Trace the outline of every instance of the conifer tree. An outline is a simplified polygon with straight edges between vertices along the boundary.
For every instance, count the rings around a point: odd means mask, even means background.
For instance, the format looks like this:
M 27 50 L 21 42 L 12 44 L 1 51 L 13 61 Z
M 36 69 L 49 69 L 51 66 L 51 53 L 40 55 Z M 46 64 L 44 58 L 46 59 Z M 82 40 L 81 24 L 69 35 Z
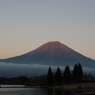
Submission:
M 76 63 L 73 70 L 73 82 L 75 82 L 76 83 L 78 79 L 78 67 Z
M 67 84 L 71 82 L 71 75 L 69 66 L 66 66 L 64 71 L 64 75 L 63 78 L 65 83 Z
M 51 70 L 51 67 L 49 67 L 47 75 L 47 84 L 48 86 L 52 86 L 53 84 L 53 74 Z
M 58 67 L 56 72 L 55 75 L 55 84 L 58 85 L 62 85 L 62 76 L 60 68 Z
M 78 63 L 78 82 L 82 82 L 83 80 L 83 72 L 82 67 L 80 63 Z
M 83 72 L 82 67 L 80 63 L 77 64 L 79 65 L 75 64 L 73 71 L 73 81 L 76 82 L 82 82 L 83 78 Z

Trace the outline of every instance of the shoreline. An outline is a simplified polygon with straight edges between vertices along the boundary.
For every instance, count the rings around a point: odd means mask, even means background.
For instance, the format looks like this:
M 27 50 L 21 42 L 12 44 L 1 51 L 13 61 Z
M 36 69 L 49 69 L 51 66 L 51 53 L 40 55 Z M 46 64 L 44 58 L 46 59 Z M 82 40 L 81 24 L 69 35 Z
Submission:
M 50 89 L 56 89 L 69 90 L 84 90 L 95 91 L 95 83 L 77 83 L 75 84 L 70 84 L 58 86 L 54 86 L 48 88 Z
M 0 88 L 38 88 L 51 89 L 56 89 L 69 90 L 94 90 L 95 92 L 95 83 L 91 83 L 93 82 L 89 83 L 91 82 L 87 83 L 82 83 L 70 84 L 66 84 L 58 86 L 53 86 L 49 87 L 45 86 L 34 86 L 20 85 L 0 85 Z

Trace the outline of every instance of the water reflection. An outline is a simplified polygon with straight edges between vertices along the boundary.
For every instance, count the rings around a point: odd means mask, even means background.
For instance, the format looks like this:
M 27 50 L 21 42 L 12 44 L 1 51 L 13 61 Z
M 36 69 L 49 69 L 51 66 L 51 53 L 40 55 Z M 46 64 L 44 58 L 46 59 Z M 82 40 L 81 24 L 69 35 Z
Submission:
M 62 95 L 62 90 L 58 90 L 48 89 L 47 91 L 47 95 Z
M 55 90 L 55 94 L 53 95 L 62 95 L 62 90 Z M 69 94 L 68 93 L 68 95 L 69 95 Z
M 74 91 L 70 90 L 65 90 L 64 92 L 63 90 L 63 95 L 74 95 Z
M 63 90 L 53 89 L 48 89 L 34 88 L 0 88 L 0 95 L 72 95 L 80 93 L 80 91 L 74 90 L 67 90 L 61 89 Z M 82 91 L 81 92 L 82 94 Z
M 48 89 L 47 91 L 47 95 L 53 95 L 53 90 L 52 89 Z
M 78 91 L 70 90 L 63 90 L 59 89 L 61 90 L 57 89 L 48 89 L 47 91 L 47 95 L 74 95 L 76 93 L 80 93 Z

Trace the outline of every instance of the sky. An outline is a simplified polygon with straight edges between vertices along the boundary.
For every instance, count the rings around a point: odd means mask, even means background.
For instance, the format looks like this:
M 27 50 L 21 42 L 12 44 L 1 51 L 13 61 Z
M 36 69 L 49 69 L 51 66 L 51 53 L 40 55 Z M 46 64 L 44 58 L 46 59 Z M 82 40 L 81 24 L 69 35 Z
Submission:
M 0 59 L 10 58 L 11 57 L 21 55 L 28 52 L 33 50 L 47 42 L 52 41 L 58 41 L 66 45 L 76 51 L 82 54 L 95 60 L 95 0 L 0 0 Z

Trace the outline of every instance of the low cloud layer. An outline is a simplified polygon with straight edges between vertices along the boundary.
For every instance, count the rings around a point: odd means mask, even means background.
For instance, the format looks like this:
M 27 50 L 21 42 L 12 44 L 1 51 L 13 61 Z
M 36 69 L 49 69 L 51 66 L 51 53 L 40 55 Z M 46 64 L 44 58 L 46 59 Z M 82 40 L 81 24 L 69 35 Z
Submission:
M 20 64 L 6 63 L 1 62 L 0 65 L 0 76 L 3 77 L 9 77 L 24 76 L 28 76 L 29 77 L 42 75 L 47 74 L 47 73 L 49 66 L 47 65 L 33 64 Z M 83 71 L 86 72 L 94 72 L 95 70 L 91 68 L 89 68 L 83 67 Z M 56 72 L 56 70 L 58 66 L 51 66 L 53 72 Z M 60 68 L 62 71 L 63 73 L 64 71 L 65 66 L 64 68 L 64 66 L 60 66 Z M 70 67 L 71 70 L 73 70 L 73 67 Z

